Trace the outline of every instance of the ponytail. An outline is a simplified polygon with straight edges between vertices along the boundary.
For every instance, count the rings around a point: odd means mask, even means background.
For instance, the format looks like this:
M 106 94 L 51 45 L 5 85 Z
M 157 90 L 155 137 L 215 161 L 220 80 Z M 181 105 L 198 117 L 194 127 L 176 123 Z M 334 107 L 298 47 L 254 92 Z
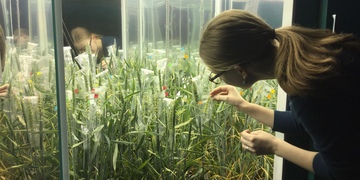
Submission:
M 315 95 L 321 83 L 332 77 L 338 76 L 337 63 L 335 56 L 341 52 L 341 46 L 346 45 L 353 46 L 353 37 L 349 34 L 335 34 L 328 30 L 311 29 L 294 26 L 276 29 L 276 38 L 279 42 L 279 48 L 276 57 L 277 59 L 275 69 L 275 77 L 278 81 L 279 85 L 284 89 L 284 91 L 291 95 Z

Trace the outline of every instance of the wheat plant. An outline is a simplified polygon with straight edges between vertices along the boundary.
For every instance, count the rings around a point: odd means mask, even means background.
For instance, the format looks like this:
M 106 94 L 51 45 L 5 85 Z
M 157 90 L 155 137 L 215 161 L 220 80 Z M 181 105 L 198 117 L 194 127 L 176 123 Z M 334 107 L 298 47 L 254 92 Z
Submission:
M 136 50 L 124 59 L 115 49 L 108 59 L 108 69 L 103 70 L 94 63 L 96 58 L 89 51 L 76 57 L 83 68 L 79 69 L 69 56 L 65 56 L 66 64 L 65 71 L 66 107 L 68 130 L 70 179 L 240 179 L 272 179 L 273 163 L 273 156 L 255 156 L 242 150 L 240 140 L 240 132 L 245 129 L 261 129 L 271 133 L 271 129 L 262 125 L 225 103 L 212 101 L 207 94 L 216 86 L 208 81 L 209 72 L 201 62 L 195 48 L 185 47 L 174 50 L 165 55 L 163 50 L 151 50 L 141 60 Z M 0 179 L 56 179 L 60 177 L 58 143 L 54 58 L 50 56 L 24 56 L 12 49 L 8 51 L 7 70 L 4 74 L 5 81 L 12 83 L 9 97 L 2 99 L 0 108 Z M 275 108 L 277 85 L 274 81 L 260 81 L 248 90 L 239 90 L 242 96 L 249 101 L 271 108 Z

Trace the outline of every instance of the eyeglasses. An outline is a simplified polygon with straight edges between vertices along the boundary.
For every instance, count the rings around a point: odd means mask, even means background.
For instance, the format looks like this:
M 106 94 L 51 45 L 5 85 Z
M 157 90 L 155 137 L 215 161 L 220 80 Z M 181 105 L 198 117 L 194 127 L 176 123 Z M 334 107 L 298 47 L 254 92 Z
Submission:
M 218 78 L 226 72 L 227 71 L 222 71 L 218 73 L 219 74 L 210 73 L 209 77 L 209 81 L 216 84 L 220 84 L 221 83 L 221 79 Z

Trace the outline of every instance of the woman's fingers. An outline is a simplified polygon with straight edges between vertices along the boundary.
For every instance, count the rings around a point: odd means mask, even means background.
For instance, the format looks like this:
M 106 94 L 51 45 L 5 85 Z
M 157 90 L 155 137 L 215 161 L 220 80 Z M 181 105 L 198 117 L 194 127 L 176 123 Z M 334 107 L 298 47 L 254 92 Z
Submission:
M 5 84 L 1 86 L 0 87 L 0 91 L 5 90 L 7 90 L 9 86 L 9 84 Z
M 245 130 L 241 133 L 241 137 L 240 141 L 243 143 L 242 147 L 250 152 L 257 154 L 257 155 L 272 154 L 274 153 L 274 141 L 276 138 L 271 134 L 261 130 L 250 132 L 249 130 Z
M 0 97 L 4 97 L 7 96 L 8 92 L 9 84 L 5 84 L 1 86 L 0 87 Z
M 248 146 L 244 144 L 242 144 L 242 147 L 244 151 L 252 153 L 255 153 L 254 149 L 250 146 Z
M 234 87 L 227 85 L 223 86 L 220 86 L 214 89 L 210 92 L 210 96 L 212 96 L 212 97 L 216 95 L 222 93 L 220 94 L 224 95 L 228 94 L 231 89 L 234 89 Z
M 254 151 L 255 150 L 251 147 L 253 147 L 253 144 L 250 140 L 249 142 L 250 134 L 251 131 L 247 129 L 241 132 L 241 137 L 240 141 L 242 144 L 242 146 L 243 150 L 248 151 L 253 153 Z

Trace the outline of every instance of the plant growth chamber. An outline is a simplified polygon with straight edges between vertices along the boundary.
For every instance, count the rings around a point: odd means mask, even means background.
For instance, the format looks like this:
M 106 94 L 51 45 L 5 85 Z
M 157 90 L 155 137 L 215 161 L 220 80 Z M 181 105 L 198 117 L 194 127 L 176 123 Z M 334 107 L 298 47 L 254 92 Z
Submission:
M 108 68 L 103 70 L 96 62 L 96 58 L 88 48 L 85 52 L 74 55 L 70 46 L 69 33 L 72 27 L 66 26 L 81 17 L 81 13 L 71 18 L 64 19 L 66 10 L 64 4 L 73 1 L 39 0 L 0 0 L 0 22 L 7 36 L 6 61 L 2 82 L 11 84 L 9 96 L 1 99 L 0 110 L 0 178 L 41 179 L 191 179 L 278 179 L 281 175 L 281 159 L 273 156 L 254 156 L 243 151 L 239 139 L 239 133 L 244 129 L 262 129 L 271 133 L 270 128 L 264 126 L 226 104 L 209 100 L 208 92 L 216 86 L 208 81 L 209 70 L 202 64 L 198 51 L 199 39 L 203 28 L 209 20 L 224 10 L 233 9 L 245 9 L 262 17 L 274 28 L 291 24 L 292 8 L 292 0 L 119 0 L 115 17 L 121 17 L 121 23 L 114 22 L 107 25 L 121 27 L 122 49 L 109 46 Z M 247 100 L 275 109 L 285 109 L 285 94 L 274 81 L 263 81 L 255 84 L 250 90 L 238 90 Z M 19 33 L 18 29 L 27 29 L 28 35 L 25 45 L 18 42 Z M 87 1 L 78 7 L 92 13 L 96 1 Z M 106 0 L 96 12 L 107 13 Z M 96 27 L 96 17 L 90 24 Z

